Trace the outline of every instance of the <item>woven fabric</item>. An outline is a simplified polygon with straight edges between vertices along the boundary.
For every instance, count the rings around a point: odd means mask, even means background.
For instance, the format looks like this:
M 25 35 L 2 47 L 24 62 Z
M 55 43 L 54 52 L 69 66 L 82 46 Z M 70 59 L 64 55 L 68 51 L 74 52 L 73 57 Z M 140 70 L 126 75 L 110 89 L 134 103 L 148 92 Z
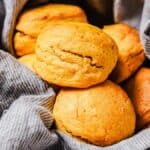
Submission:
M 144 150 L 150 147 L 150 129 L 146 129 L 129 138 L 111 146 L 105 147 L 101 147 L 88 144 L 79 141 L 64 134 L 59 131 L 55 130 L 52 125 L 53 123 L 52 111 L 55 100 L 55 93 L 52 87 L 42 80 L 34 73 L 22 65 L 12 56 L 4 51 L 0 50 L 0 150 L 104 150 Z M 129 24 L 137 28 L 140 32 L 141 40 L 142 40 L 145 52 L 148 58 L 150 58 L 150 3 L 148 3 L 149 0 L 142 1 L 142 0 L 132 0 L 132 4 L 130 0 L 122 1 L 124 0 L 114 0 L 114 17 L 116 22 L 124 22 Z M 2 42 L 4 50 L 8 51 L 13 55 L 13 34 L 15 30 L 15 26 L 16 20 L 19 14 L 27 3 L 28 8 L 30 5 L 34 6 L 40 3 L 48 2 L 48 0 L 0 0 L 0 26 L 3 25 L 1 42 Z M 131 9 L 134 5 L 135 9 Z M 94 0 L 93 3 L 94 6 Z

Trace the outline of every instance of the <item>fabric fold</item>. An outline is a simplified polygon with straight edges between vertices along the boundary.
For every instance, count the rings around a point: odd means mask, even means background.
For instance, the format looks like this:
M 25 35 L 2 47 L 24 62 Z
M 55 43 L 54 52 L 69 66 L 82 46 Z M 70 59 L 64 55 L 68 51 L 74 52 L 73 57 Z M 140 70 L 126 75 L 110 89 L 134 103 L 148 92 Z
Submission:
M 12 102 L 20 96 L 23 95 L 36 95 L 44 92 L 49 88 L 49 90 L 51 90 L 52 95 L 54 95 L 54 92 L 51 87 L 50 89 L 49 87 L 47 83 L 41 80 L 37 75 L 21 64 L 12 56 L 6 52 L 0 51 L 0 93 L 0 116 L 4 109 L 7 109 Z
M 110 150 L 130 150 L 134 149 L 138 150 L 142 150 L 146 149 L 150 147 L 150 129 L 146 129 L 140 132 L 134 136 L 111 146 L 105 147 L 95 146 L 90 144 L 86 144 L 73 138 L 63 134 L 60 131 L 56 131 L 53 127 L 53 122 L 52 111 L 55 100 L 55 93 L 51 87 L 33 72 L 17 62 L 17 60 L 9 54 L 0 50 L 0 118 L 0 149 L 3 150 L 71 150 L 103 150 L 101 149 Z M 138 29 L 140 28 L 141 39 L 144 47 L 145 53 L 150 60 L 150 9 L 150 5 L 149 0 L 136 0 L 130 1 L 114 0 L 114 17 L 116 22 L 124 22 L 130 24 Z M 32 5 L 32 6 L 49 1 L 47 0 L 3 0 L 4 5 L 5 9 L 5 15 L 4 23 L 2 33 L 2 39 L 3 47 L 12 54 L 14 55 L 13 44 L 13 36 L 15 29 L 15 24 L 18 16 L 26 4 L 28 6 Z M 4 14 L 1 13 L 0 16 L 4 17 Z M 132 11 L 131 7 L 135 7 Z M 0 2 L 0 7 L 2 6 Z
M 145 0 L 144 6 L 143 9 L 141 24 L 140 29 L 141 40 L 143 44 L 145 53 L 148 59 L 150 59 L 150 4 L 149 0 Z
M 4 23 L 2 31 L 2 44 L 4 49 L 8 50 L 11 54 L 15 55 L 13 48 L 13 33 L 14 35 L 16 21 L 19 14 L 25 5 L 28 1 L 29 0 L 3 0 L 4 5 L 5 9 L 5 16 Z
M 26 150 L 30 149 L 35 150 L 43 150 L 52 146 L 57 143 L 58 145 L 58 136 L 53 132 L 49 130 L 53 123 L 52 111 L 55 100 L 55 94 L 53 90 L 47 83 L 43 81 L 35 74 L 27 68 L 19 63 L 16 59 L 6 52 L 0 51 L 0 110 L 1 115 L 0 126 L 0 146 L 1 150 Z
M 30 97 L 31 98 L 23 96 L 25 97 L 21 97 L 15 101 L 13 103 L 10 107 L 8 111 L 3 115 L 0 121 L 0 140 L 1 150 L 31 150 L 29 149 L 36 150 L 44 150 L 50 146 L 51 146 L 58 142 L 58 136 L 54 133 L 53 132 L 48 130 L 48 127 L 52 125 L 53 120 L 50 113 L 46 108 L 32 103 L 32 96 Z
M 66 135 L 60 131 L 57 131 L 60 136 L 61 136 L 71 149 L 72 150 L 145 150 L 150 147 L 150 129 L 146 129 L 142 131 L 134 135 L 134 136 L 121 141 L 121 142 L 115 144 L 110 146 L 104 147 L 97 146 L 89 144 L 79 141 L 76 139 L 72 138 L 67 135 Z
M 114 6 L 113 10 L 114 14 L 114 21 L 117 23 L 123 22 L 127 24 L 131 24 L 130 25 L 138 30 L 139 30 L 140 26 L 141 17 L 143 8 L 143 1 L 139 0 L 131 0 L 133 1 L 125 0 L 126 1 L 120 0 L 114 0 Z

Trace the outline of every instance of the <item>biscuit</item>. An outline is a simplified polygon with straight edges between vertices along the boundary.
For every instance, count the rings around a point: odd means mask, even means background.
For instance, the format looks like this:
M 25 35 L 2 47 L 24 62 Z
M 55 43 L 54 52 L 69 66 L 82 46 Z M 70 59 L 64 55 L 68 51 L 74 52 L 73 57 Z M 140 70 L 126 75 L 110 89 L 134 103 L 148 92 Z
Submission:
M 128 78 L 141 66 L 145 59 L 144 52 L 140 39 L 138 32 L 136 30 L 129 26 L 124 24 L 117 24 L 113 25 L 105 26 L 103 30 L 105 32 L 114 39 L 118 46 L 119 50 L 119 58 L 116 67 L 111 75 L 111 77 L 115 82 L 119 83 L 127 79 Z
M 137 116 L 137 127 L 138 129 L 142 128 L 147 125 L 150 124 L 150 69 L 148 68 L 142 68 L 126 83 L 125 88 L 128 94 L 133 102 Z
M 67 22 L 69 23 L 61 22 L 57 22 L 49 25 L 46 30 L 43 31 L 39 36 L 37 40 L 36 50 L 37 60 L 34 66 L 36 73 L 43 79 L 50 83 L 55 84 L 59 86 L 63 86 L 81 88 L 86 88 L 95 84 L 100 83 L 107 79 L 108 75 L 109 75 L 116 64 L 118 56 L 118 50 L 116 45 L 114 41 L 106 34 L 100 29 L 92 25 L 84 23 L 74 22 Z
M 58 93 L 54 107 L 53 114 L 56 126 L 59 130 L 80 140 L 86 141 L 86 142 L 102 146 L 105 146 L 113 144 L 132 135 L 134 133 L 135 125 L 135 113 L 131 102 L 126 93 L 117 85 L 112 82 L 107 80 L 103 83 L 94 87 L 86 89 L 63 89 Z
M 17 32 L 14 37 L 15 48 L 17 56 L 22 56 L 33 53 L 34 52 L 33 49 L 35 49 L 36 38 L 32 37 L 20 32 Z
M 60 4 L 49 4 L 47 5 L 41 6 L 39 7 L 30 9 L 23 12 L 19 18 L 16 27 L 16 31 L 17 31 L 14 37 L 14 46 L 16 53 L 18 56 L 22 56 L 31 53 L 33 53 L 35 49 L 35 44 L 37 37 L 39 34 L 48 23 L 52 21 L 56 21 L 60 20 L 67 21 L 72 21 L 87 22 L 87 18 L 83 10 L 77 6 Z
M 36 59 L 36 55 L 34 54 L 29 54 L 24 56 L 23 56 L 18 59 L 18 61 L 33 71 L 34 71 L 33 64 L 33 63 Z

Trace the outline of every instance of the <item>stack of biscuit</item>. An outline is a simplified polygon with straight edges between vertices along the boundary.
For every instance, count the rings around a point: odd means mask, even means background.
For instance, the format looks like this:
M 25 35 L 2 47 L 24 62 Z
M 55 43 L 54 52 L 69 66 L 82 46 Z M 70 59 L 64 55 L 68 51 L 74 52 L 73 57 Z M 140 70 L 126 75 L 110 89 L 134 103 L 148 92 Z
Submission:
M 19 18 L 16 27 L 16 32 L 14 36 L 14 45 L 15 51 L 17 56 L 21 56 L 32 53 L 35 51 L 35 46 L 36 40 L 39 34 L 48 23 L 55 21 L 62 21 L 60 20 L 67 21 L 72 21 L 87 22 L 87 19 L 85 14 L 83 10 L 80 8 L 76 6 L 59 4 L 47 4 L 49 5 L 42 6 L 24 11 Z
M 56 101 L 54 105 L 53 115 L 55 120 L 55 124 L 58 129 L 72 137 L 82 141 L 101 146 L 106 146 L 111 145 L 133 135 L 137 125 L 137 128 L 142 128 L 150 123 L 149 115 L 150 107 L 146 105 L 148 102 L 149 96 L 146 88 L 149 86 L 148 80 L 150 79 L 149 74 L 149 69 L 142 69 L 137 74 L 135 73 L 143 63 L 145 59 L 143 48 L 137 31 L 128 25 L 122 24 L 107 25 L 102 29 L 88 23 L 86 15 L 82 9 L 76 6 L 60 4 L 49 4 L 47 5 L 25 11 L 19 18 L 16 27 L 16 32 L 14 36 L 14 47 L 16 55 L 20 57 L 18 60 L 50 84 L 55 85 L 62 88 L 57 94 Z M 119 84 L 125 81 L 125 91 Z M 138 93 L 138 88 L 142 90 L 142 94 Z M 133 79 L 127 81 L 134 73 Z

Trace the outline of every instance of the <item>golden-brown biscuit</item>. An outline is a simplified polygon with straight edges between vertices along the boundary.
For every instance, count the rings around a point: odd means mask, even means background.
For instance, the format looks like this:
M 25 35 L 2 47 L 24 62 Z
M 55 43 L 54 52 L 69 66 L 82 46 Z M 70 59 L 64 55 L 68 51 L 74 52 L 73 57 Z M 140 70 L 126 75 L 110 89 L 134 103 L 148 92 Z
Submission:
M 35 48 L 36 38 L 32 37 L 20 32 L 17 32 L 14 37 L 15 48 L 17 56 L 24 56 L 26 53 L 27 55 L 32 53 L 35 51 L 33 51 Z
M 54 107 L 53 114 L 56 124 L 57 128 L 66 133 L 81 140 L 101 146 L 105 146 L 113 144 L 121 140 L 130 136 L 134 133 L 135 125 L 135 119 L 136 121 L 134 110 L 131 102 L 127 95 L 119 86 L 115 84 L 110 81 L 105 81 L 105 82 L 97 86 L 86 89 L 62 89 L 56 97 L 56 101 Z
M 105 32 L 113 38 L 117 44 L 119 49 L 119 57 L 116 68 L 114 70 L 111 76 L 114 81 L 118 83 L 119 83 L 125 80 L 133 74 L 143 62 L 145 58 L 143 48 L 137 31 L 131 27 L 127 25 L 123 24 L 115 24 L 113 25 L 105 26 L 103 30 Z
M 128 94 L 133 102 L 137 116 L 137 128 L 142 128 L 147 125 L 150 124 L 150 69 L 148 68 L 141 68 L 135 75 L 135 76 L 130 79 L 126 84 L 125 90 L 126 89 Z
M 84 88 L 91 86 L 104 81 L 112 71 L 116 64 L 118 56 L 118 50 L 116 45 L 114 41 L 106 34 L 100 29 L 96 27 L 86 23 L 72 22 L 57 22 L 49 24 L 46 30 L 43 31 L 39 36 L 37 40 L 37 44 L 36 49 L 37 60 L 34 66 L 37 74 L 42 78 L 50 83 L 52 83 L 61 86 Z
M 33 53 L 35 49 L 35 43 L 36 39 L 39 34 L 48 23 L 52 21 L 56 21 L 60 20 L 67 21 L 72 21 L 87 22 L 87 19 L 85 14 L 83 10 L 77 6 L 60 4 L 48 4 L 48 5 L 37 7 L 39 8 L 29 9 L 22 13 L 18 20 L 18 22 L 16 26 L 16 29 L 17 31 L 14 37 L 14 46 L 16 53 L 18 56 L 22 56 L 26 54 Z
M 27 67 L 33 71 L 34 71 L 33 64 L 36 59 L 36 55 L 34 54 L 30 54 L 23 56 L 18 59 L 19 62 L 23 64 Z

